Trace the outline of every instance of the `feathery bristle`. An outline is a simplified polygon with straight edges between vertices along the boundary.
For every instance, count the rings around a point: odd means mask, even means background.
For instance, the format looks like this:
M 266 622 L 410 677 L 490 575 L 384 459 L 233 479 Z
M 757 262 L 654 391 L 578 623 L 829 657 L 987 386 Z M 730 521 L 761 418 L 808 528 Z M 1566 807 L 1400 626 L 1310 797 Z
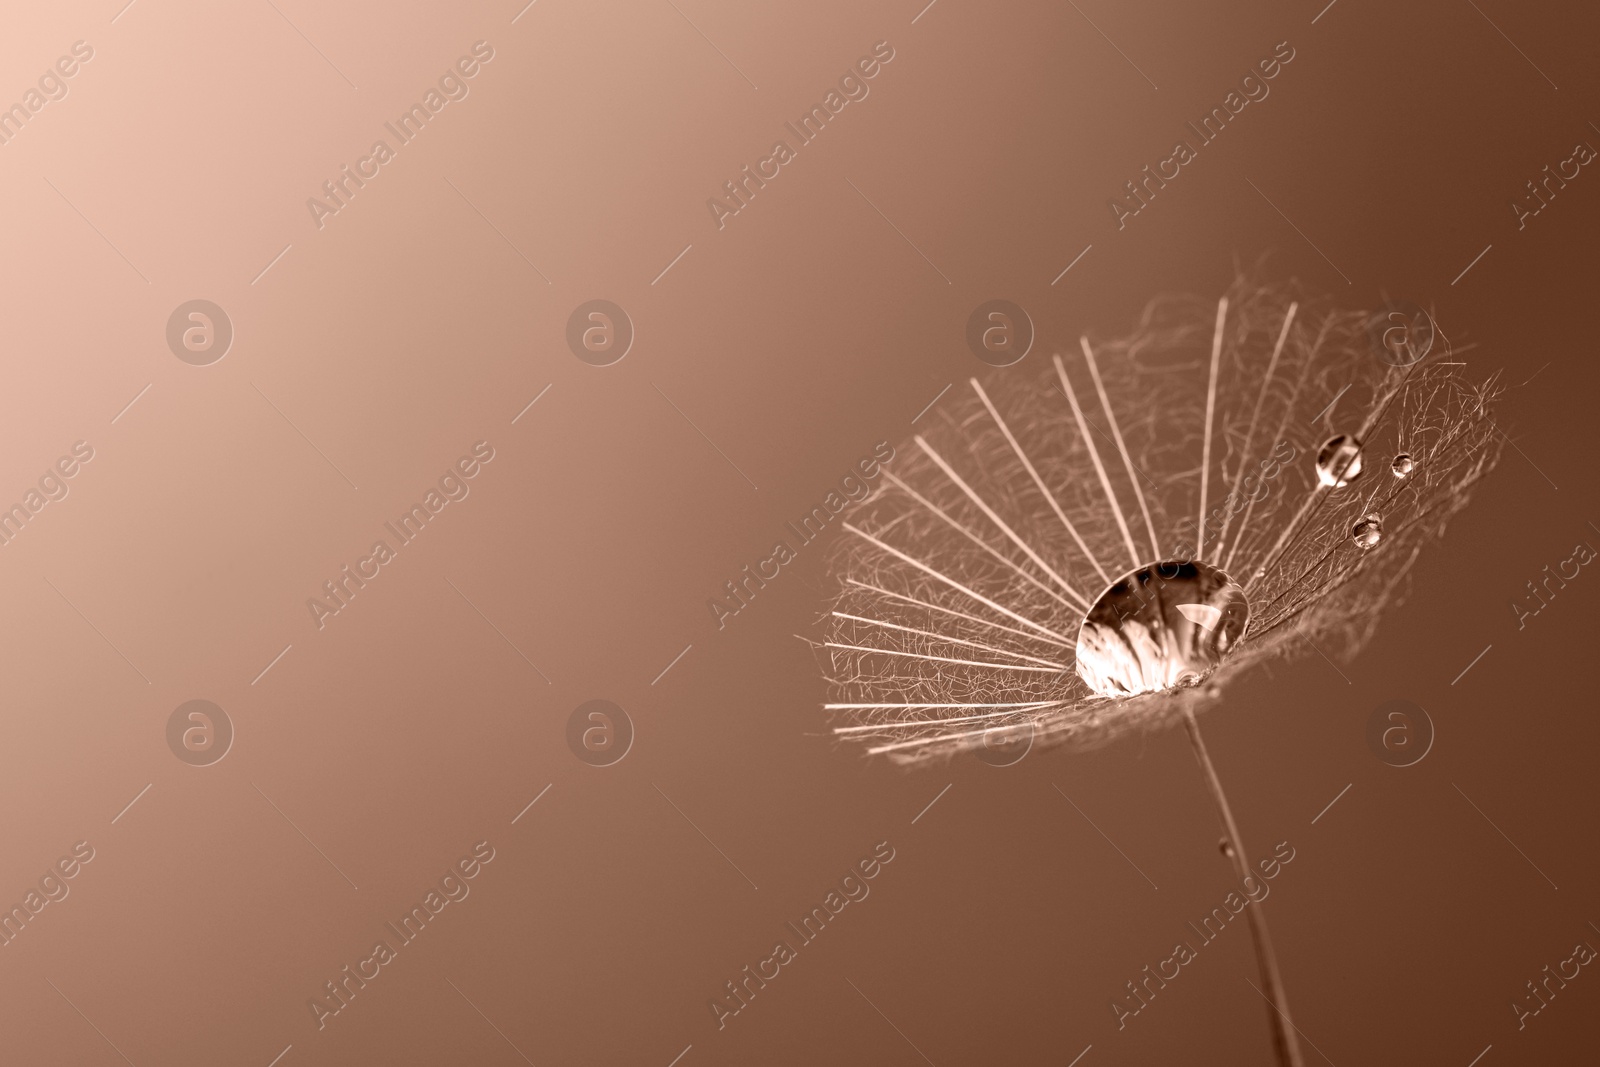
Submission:
M 1225 572 L 1249 598 L 1249 624 L 1210 677 L 1213 682 L 1295 644 L 1351 652 L 1369 635 L 1424 543 L 1436 536 L 1498 457 L 1500 439 L 1489 414 L 1495 386 L 1469 384 L 1441 336 L 1427 357 L 1400 368 L 1380 359 L 1369 342 L 1367 313 L 1312 309 L 1285 290 L 1241 281 L 1218 303 L 1166 298 L 1150 304 L 1130 336 L 1094 340 L 958 388 L 929 417 L 915 447 L 900 451 L 883 486 L 853 512 L 831 560 L 839 586 L 822 651 L 835 699 L 828 706 L 837 736 L 906 762 L 955 754 L 996 728 L 1032 730 L 1035 744 L 1088 746 L 1176 720 L 1184 707 L 1208 704 L 1214 685 L 1116 697 L 1095 696 L 1075 670 L 1075 645 L 1087 606 L 1133 567 L 1193 558 Z M 1315 465 L 1323 443 L 1341 433 L 1360 439 L 1361 474 L 1345 454 L 1335 488 L 1320 482 Z M 1415 464 L 1403 477 L 1390 473 L 1393 459 L 1404 452 Z M 1363 548 L 1351 531 L 1370 517 Z

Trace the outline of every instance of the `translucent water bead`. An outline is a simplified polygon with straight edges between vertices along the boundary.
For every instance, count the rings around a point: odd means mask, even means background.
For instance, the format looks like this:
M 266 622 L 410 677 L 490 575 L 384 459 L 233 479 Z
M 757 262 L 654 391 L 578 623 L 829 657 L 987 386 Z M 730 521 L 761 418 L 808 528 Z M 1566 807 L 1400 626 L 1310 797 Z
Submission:
M 1320 447 L 1316 462 L 1318 480 L 1323 486 L 1342 487 L 1356 480 L 1362 474 L 1363 462 L 1361 453 L 1362 443 L 1353 435 L 1341 434 L 1330 438 Z

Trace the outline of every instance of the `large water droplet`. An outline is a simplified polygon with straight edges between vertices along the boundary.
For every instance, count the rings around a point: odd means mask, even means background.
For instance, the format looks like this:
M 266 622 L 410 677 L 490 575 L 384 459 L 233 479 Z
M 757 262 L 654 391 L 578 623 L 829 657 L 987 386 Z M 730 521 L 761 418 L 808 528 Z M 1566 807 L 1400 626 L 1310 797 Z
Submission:
M 1352 435 L 1341 434 L 1330 438 L 1322 445 L 1317 457 L 1316 465 L 1318 480 L 1323 486 L 1342 487 L 1356 480 L 1361 475 L 1363 464 L 1360 441 Z
M 1378 544 L 1382 536 L 1382 525 L 1380 517 L 1376 515 L 1368 515 L 1356 523 L 1352 529 L 1352 539 L 1357 546 L 1364 550 L 1369 549 Z
M 1392 470 L 1395 477 L 1402 478 L 1409 474 L 1415 467 L 1415 461 L 1409 453 L 1400 453 L 1393 459 Z
M 1205 563 L 1168 561 L 1141 567 L 1122 576 L 1103 593 L 1082 622 L 1076 648 L 1076 672 L 1098 696 L 1117 697 L 1194 686 L 1204 681 L 1243 633 L 1250 613 L 1243 589 L 1222 571 Z

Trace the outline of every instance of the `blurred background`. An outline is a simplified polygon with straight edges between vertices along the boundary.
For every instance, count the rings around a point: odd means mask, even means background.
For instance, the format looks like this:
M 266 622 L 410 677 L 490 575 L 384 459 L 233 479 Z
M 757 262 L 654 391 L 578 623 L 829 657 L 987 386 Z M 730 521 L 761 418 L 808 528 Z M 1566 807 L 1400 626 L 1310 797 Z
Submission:
M 973 308 L 1000 298 L 1026 309 L 1038 336 L 1025 368 L 1084 331 L 1121 333 L 1156 293 L 1221 294 L 1242 266 L 1302 283 L 1353 309 L 1405 298 L 1427 307 L 1478 378 L 1502 374 L 1507 454 L 1359 657 L 1333 665 L 1312 654 L 1251 675 L 1203 725 L 1252 857 L 1293 848 L 1265 903 L 1307 1063 L 1544 1064 L 1592 1059 L 1600 976 L 1528 990 L 1600 937 L 1592 664 L 1600 583 L 1584 565 L 1532 615 L 1528 585 L 1600 540 L 1592 427 L 1600 127 L 1592 9 L 1479 0 L 1043 4 L 516 0 L 438 4 L 72 0 L 0 13 L 0 241 L 0 506 L 24 508 L 0 550 L 0 907 L 0 1044 L 7 1062 L 35 1064 L 871 1064 L 1272 1062 L 1247 931 L 1227 930 L 1121 1028 L 1111 1006 L 1234 886 L 1203 780 L 1179 731 L 1082 755 L 1034 752 L 1004 769 L 971 758 L 914 774 L 865 761 L 828 739 L 811 636 L 824 608 L 826 533 L 721 628 L 707 605 L 882 440 L 901 445 L 946 386 L 987 371 L 963 338 Z M 1108 204 L 1274 53 L 1293 57 L 1179 176 L 1121 225 Z M 1420 763 L 1395 768 L 1368 741 L 1368 720 L 1391 699 L 1425 708 L 1434 740 Z M 810 944 L 789 930 L 876 849 L 894 857 Z M 782 138 L 795 154 L 734 216 L 707 206 Z M 788 130 L 869 56 L 876 72 L 809 144 Z M 598 299 L 626 352 L 569 345 L 569 320 Z M 782 939 L 797 955 L 741 1007 L 727 989 Z M 433 489 L 441 505 L 409 544 L 388 529 Z M 409 944 L 388 928 L 417 905 L 432 917 Z M 391 130 L 416 104 L 428 120 L 408 141 Z

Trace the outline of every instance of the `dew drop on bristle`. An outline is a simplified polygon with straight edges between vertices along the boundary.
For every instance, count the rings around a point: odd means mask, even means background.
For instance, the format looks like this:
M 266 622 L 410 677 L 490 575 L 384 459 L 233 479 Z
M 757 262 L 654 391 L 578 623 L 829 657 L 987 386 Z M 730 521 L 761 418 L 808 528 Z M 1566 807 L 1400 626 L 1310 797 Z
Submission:
M 1392 472 L 1396 478 L 1402 478 L 1409 474 L 1415 467 L 1415 461 L 1409 453 L 1401 453 L 1395 457 L 1392 466 Z
M 1232 858 L 1234 851 L 1231 843 L 1226 837 L 1219 840 L 1219 850 L 1223 856 Z
M 1375 515 L 1369 515 L 1357 522 L 1352 529 L 1352 539 L 1357 546 L 1363 550 L 1371 548 L 1378 544 L 1382 536 L 1382 524 L 1380 518 Z
M 1341 434 L 1329 438 L 1320 448 L 1316 463 L 1318 481 L 1325 487 L 1342 487 L 1356 480 L 1362 474 L 1363 462 L 1361 453 L 1362 443 L 1353 435 Z

